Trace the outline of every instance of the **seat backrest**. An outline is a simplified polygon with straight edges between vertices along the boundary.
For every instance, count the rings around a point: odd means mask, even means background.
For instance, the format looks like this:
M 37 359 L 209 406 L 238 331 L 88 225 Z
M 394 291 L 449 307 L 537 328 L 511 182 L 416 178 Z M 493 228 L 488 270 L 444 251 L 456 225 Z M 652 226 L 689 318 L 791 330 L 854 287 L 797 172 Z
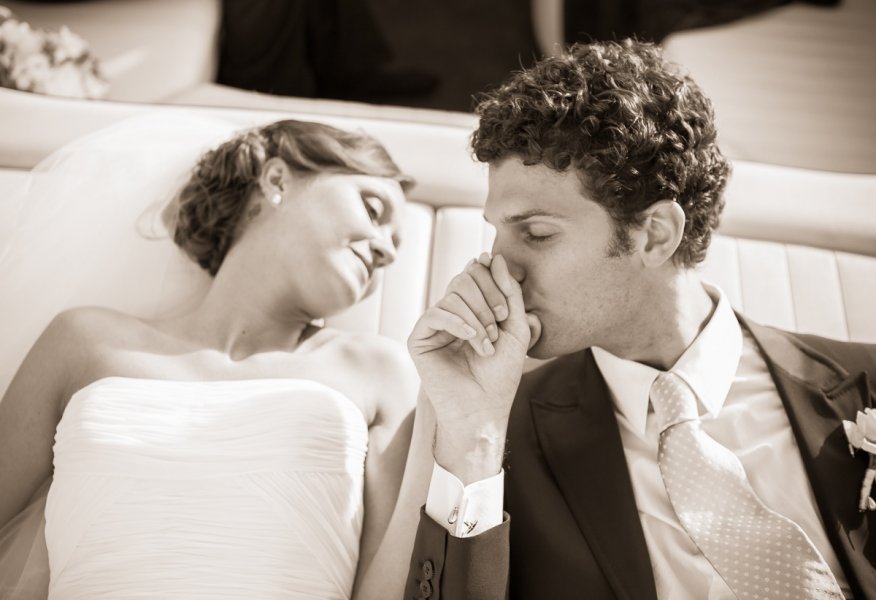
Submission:
M 876 176 L 847 176 L 737 162 L 728 189 L 725 217 L 701 271 L 704 277 L 724 288 L 734 306 L 758 322 L 842 339 L 876 342 L 876 313 L 869 307 L 876 290 L 876 207 Z M 481 205 L 486 195 L 487 170 L 471 158 L 467 145 L 472 128 L 461 125 L 383 119 L 234 110 L 183 109 L 127 106 L 128 113 L 160 119 L 170 116 L 210 114 L 248 126 L 284 117 L 325 121 L 341 127 L 362 128 L 382 141 L 403 169 L 419 182 L 409 195 L 399 259 L 387 269 L 383 284 L 372 296 L 346 312 L 329 319 L 330 324 L 351 330 L 377 332 L 403 342 L 423 309 L 440 296 L 452 276 L 471 258 L 491 246 L 493 233 L 482 217 Z M 163 313 L 195 300 L 210 280 L 166 239 L 157 242 L 145 240 L 127 268 L 100 276 L 113 284 L 88 290 L 88 297 L 71 296 L 64 302 L 102 304 L 146 317 Z M 55 312 L 67 306 L 49 303 L 52 282 L 43 282 L 46 287 L 16 294 L 0 293 L 0 326 L 6 338 L 25 342 L 2 348 L 0 359 L 0 389 L 4 389 L 26 350 Z M 26 179 L 26 170 L 0 171 L 0 182 Z M 25 326 L 17 316 L 23 313 L 31 317 Z M 35 148 L 33 154 L 45 154 L 50 147 Z M 63 132 L 53 132 L 51 139 L 65 139 Z

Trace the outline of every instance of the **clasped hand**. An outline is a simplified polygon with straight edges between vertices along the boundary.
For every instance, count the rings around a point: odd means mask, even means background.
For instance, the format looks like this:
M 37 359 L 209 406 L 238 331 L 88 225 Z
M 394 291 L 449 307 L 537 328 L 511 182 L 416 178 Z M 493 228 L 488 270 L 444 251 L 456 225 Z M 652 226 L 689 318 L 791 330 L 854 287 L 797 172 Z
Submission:
M 484 253 L 452 279 L 444 296 L 421 316 L 408 340 L 408 348 L 420 376 L 423 390 L 434 407 L 437 423 L 435 458 L 453 473 L 453 465 L 442 462 L 439 455 L 444 453 L 447 463 L 472 462 L 472 456 L 485 444 L 497 452 L 500 465 L 509 412 L 522 374 L 526 352 L 537 340 L 542 328 L 538 319 L 525 311 L 521 287 L 511 275 L 503 256 Z

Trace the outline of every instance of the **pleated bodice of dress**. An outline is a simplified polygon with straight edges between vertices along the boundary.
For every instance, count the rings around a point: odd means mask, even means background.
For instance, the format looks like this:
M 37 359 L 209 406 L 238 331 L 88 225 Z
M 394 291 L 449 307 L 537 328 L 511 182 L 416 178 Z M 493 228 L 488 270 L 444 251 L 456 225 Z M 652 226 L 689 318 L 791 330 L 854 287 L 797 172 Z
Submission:
M 54 474 L 46 505 L 46 538 L 51 574 L 50 599 L 145 598 L 349 598 L 355 577 L 363 515 L 364 464 L 369 433 L 362 412 L 348 397 L 318 382 L 295 379 L 189 382 L 110 377 L 88 385 L 73 395 L 59 423 L 54 446 Z

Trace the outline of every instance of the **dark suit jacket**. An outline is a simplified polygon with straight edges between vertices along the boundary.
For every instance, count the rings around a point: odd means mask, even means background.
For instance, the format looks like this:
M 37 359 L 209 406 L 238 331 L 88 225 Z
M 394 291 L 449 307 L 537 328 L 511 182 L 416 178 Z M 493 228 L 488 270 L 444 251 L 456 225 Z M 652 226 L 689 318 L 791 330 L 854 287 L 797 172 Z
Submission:
M 524 376 L 510 416 L 505 482 L 505 523 L 475 538 L 453 538 L 439 525 L 423 514 L 417 534 L 405 597 L 449 600 L 510 597 L 516 599 L 569 598 L 624 598 L 632 600 L 656 599 L 654 579 L 609 392 L 589 350 L 557 359 Z M 852 458 L 840 420 L 855 420 L 856 412 L 875 405 L 876 347 L 788 333 L 750 323 L 739 317 L 759 344 L 789 418 L 826 532 L 856 598 L 876 598 L 876 516 L 858 511 L 858 492 L 869 460 L 861 452 Z

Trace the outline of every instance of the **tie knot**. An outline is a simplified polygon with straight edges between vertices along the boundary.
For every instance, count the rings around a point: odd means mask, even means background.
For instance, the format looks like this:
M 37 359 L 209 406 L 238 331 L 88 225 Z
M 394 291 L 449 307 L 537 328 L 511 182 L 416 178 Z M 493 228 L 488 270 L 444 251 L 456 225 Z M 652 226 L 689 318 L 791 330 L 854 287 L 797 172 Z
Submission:
M 660 374 L 651 386 L 650 397 L 659 425 L 660 432 L 675 424 L 686 421 L 699 419 L 695 394 L 685 381 L 673 372 L 667 372 Z

